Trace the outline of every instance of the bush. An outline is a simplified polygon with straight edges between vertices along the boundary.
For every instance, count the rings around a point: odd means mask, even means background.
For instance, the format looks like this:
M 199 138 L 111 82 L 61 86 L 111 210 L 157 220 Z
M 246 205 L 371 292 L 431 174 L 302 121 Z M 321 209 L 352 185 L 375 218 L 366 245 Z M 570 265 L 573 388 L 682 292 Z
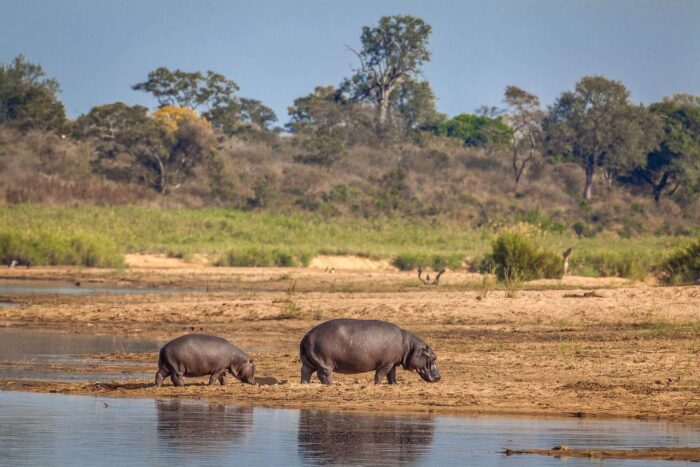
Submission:
M 662 279 L 665 283 L 672 284 L 682 284 L 697 283 L 700 279 L 700 236 L 685 248 L 680 249 L 671 255 L 661 266 Z
M 603 277 L 621 277 L 633 279 L 643 279 L 650 272 L 653 267 L 651 258 L 647 255 L 641 255 L 639 252 L 629 251 L 623 252 L 603 252 L 592 255 L 585 259 L 585 263 L 589 264 L 598 276 Z
M 501 231 L 492 244 L 492 252 L 483 259 L 480 268 L 482 272 L 494 271 L 500 281 L 529 280 L 544 278 L 561 278 L 563 274 L 563 264 L 560 255 L 551 251 L 545 250 L 538 245 L 533 229 L 523 225 L 512 228 L 507 228 Z
M 434 255 L 405 253 L 399 255 L 393 260 L 392 264 L 400 270 L 405 271 L 416 270 L 421 263 L 424 267 L 431 267 L 433 270 L 438 271 L 444 268 L 457 269 L 461 267 L 463 259 L 460 255 L 456 254 L 452 255 Z
M 99 236 L 95 237 L 80 234 L 66 235 L 56 232 L 44 232 L 38 234 L 8 231 L 0 233 L 0 259 L 5 265 L 16 259 L 20 264 L 51 265 L 72 265 L 92 267 L 123 267 L 123 258 L 114 242 L 107 238 Z
M 215 266 L 244 267 L 293 267 L 297 266 L 297 262 L 294 256 L 289 252 L 276 249 L 249 248 L 245 250 L 232 250 L 225 254 L 215 262 Z

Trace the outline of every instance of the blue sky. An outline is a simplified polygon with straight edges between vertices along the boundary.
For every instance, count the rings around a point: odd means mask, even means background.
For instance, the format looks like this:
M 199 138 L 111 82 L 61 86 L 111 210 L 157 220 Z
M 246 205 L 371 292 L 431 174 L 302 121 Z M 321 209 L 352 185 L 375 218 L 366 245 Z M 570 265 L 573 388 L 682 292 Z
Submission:
M 154 106 L 155 102 L 145 94 L 130 90 L 130 85 L 145 79 L 149 71 L 159 66 L 188 70 L 217 70 L 241 85 L 240 96 L 259 99 L 274 109 L 283 124 L 287 119 L 287 108 L 296 97 L 308 94 L 317 85 L 338 84 L 357 62 L 346 46 L 358 48 L 361 26 L 375 24 L 381 15 L 408 14 L 419 16 L 434 27 L 429 46 L 434 55 L 423 71 L 438 96 L 438 109 L 451 116 L 485 105 L 500 105 L 505 85 L 514 84 L 538 95 L 548 105 L 563 91 L 571 89 L 583 75 L 600 74 L 620 80 L 629 88 L 634 102 L 649 103 L 681 91 L 700 95 L 700 0 L 493 0 L 473 1 L 355 0 L 351 1 L 319 0 L 220 1 L 214 0 L 0 0 L 0 61 L 7 63 L 20 52 L 39 64 L 62 84 L 62 99 L 71 118 L 88 111 L 92 106 L 117 101 Z

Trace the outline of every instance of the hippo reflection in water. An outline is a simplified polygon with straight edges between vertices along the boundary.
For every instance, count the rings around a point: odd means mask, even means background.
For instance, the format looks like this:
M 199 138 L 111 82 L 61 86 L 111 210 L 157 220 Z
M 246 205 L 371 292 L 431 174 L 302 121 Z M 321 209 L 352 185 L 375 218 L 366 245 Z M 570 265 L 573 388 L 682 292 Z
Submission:
M 301 410 L 298 427 L 298 438 L 299 452 L 304 459 L 313 464 L 348 465 L 370 465 L 380 463 L 384 465 L 393 465 L 418 462 L 423 454 L 429 450 L 433 441 L 434 424 L 430 418 L 417 418 L 374 415 L 361 415 L 317 410 Z
M 301 374 L 301 383 L 308 383 L 313 372 L 317 372 L 318 377 L 323 384 L 332 384 L 332 372 L 351 374 L 375 371 L 375 384 L 380 384 L 385 376 L 390 384 L 396 384 L 396 368 L 400 366 L 409 371 L 416 370 L 423 380 L 434 383 L 441 379 L 436 363 L 436 357 L 431 347 L 415 335 L 389 322 L 375 320 L 335 319 L 323 323 L 313 328 L 305 335 L 300 344 Z
M 217 404 L 211 404 L 194 401 L 166 400 L 156 400 L 158 437 L 172 445 L 176 451 L 189 454 L 211 454 L 212 450 L 224 452 L 231 450 L 236 442 L 242 441 L 252 428 L 253 420 L 253 409 L 249 407 L 241 407 Z

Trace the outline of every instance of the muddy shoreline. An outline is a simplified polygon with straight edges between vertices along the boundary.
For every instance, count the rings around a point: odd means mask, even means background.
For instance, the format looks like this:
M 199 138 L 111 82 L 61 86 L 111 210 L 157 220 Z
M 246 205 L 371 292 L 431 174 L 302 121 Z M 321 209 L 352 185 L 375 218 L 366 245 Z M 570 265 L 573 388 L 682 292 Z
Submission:
M 0 389 L 125 397 L 181 397 L 258 406 L 455 414 L 513 414 L 526 415 L 700 419 L 700 375 L 696 368 L 700 352 L 700 287 L 658 287 L 625 281 L 573 278 L 536 284 L 508 299 L 501 290 L 480 291 L 479 277 L 465 273 L 446 274 L 440 287 L 422 287 L 413 273 L 390 271 L 347 271 L 211 268 L 130 269 L 121 271 L 56 268 L 8 269 L 0 271 L 0 278 L 51 279 L 80 282 L 95 281 L 140 287 L 189 286 L 197 290 L 163 295 L 41 295 L 0 297 L 22 306 L 0 308 L 0 326 L 10 329 L 42 330 L 70 334 L 136 336 L 162 341 L 193 331 L 223 335 L 250 352 L 256 360 L 259 375 L 286 382 L 278 385 L 248 386 L 230 380 L 226 386 L 203 386 L 204 379 L 191 379 L 185 388 L 152 388 L 152 379 L 133 379 L 132 374 L 156 373 L 156 355 L 123 353 L 84 356 L 102 361 L 105 369 L 122 369 L 125 378 L 109 381 L 73 383 L 3 379 Z M 323 320 L 340 316 L 391 320 L 419 335 L 434 346 L 443 380 L 436 384 L 425 383 L 415 374 L 399 370 L 397 387 L 371 385 L 373 374 L 337 375 L 333 386 L 299 384 L 298 342 L 306 331 Z M 63 362 L 54 371 L 86 371 Z M 30 371 L 42 369 L 31 362 L 13 362 Z M 128 362 L 128 367 L 114 367 L 115 362 Z

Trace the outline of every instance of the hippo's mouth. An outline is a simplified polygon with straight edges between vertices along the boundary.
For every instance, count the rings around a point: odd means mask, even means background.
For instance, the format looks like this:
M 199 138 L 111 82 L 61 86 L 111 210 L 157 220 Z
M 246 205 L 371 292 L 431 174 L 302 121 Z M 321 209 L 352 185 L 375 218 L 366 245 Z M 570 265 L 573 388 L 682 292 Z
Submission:
M 441 377 L 436 367 L 433 363 L 430 368 L 421 368 L 417 369 L 418 373 L 424 381 L 428 382 L 433 383 L 440 381 Z

